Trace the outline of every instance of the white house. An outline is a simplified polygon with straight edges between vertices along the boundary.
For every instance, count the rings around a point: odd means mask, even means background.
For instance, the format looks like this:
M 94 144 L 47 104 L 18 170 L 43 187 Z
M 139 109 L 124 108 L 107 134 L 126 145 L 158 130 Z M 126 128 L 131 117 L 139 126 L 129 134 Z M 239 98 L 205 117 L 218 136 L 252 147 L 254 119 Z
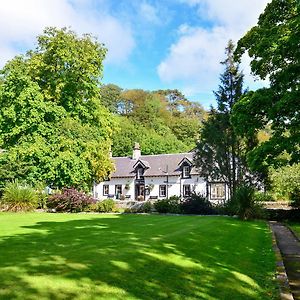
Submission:
M 111 175 L 109 180 L 94 185 L 94 197 L 102 200 L 108 198 L 119 200 L 146 200 L 163 199 L 175 195 L 184 198 L 188 196 L 193 192 L 199 193 L 206 197 L 213 202 L 228 199 L 229 193 L 226 184 L 222 182 L 208 182 L 203 179 L 193 164 L 193 152 L 173 154 L 145 155 L 141 155 L 140 145 L 136 143 L 134 148 L 132 157 L 112 157 L 115 164 L 115 170 Z

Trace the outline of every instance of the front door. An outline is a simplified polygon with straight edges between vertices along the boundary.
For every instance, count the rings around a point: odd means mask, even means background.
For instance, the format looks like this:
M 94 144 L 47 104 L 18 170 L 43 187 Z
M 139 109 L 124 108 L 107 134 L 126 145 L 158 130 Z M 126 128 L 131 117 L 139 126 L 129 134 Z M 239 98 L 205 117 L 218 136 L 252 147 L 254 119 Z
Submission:
M 136 184 L 135 187 L 135 198 L 136 200 L 140 200 L 140 201 L 144 200 L 145 194 L 145 185 L 143 184 Z

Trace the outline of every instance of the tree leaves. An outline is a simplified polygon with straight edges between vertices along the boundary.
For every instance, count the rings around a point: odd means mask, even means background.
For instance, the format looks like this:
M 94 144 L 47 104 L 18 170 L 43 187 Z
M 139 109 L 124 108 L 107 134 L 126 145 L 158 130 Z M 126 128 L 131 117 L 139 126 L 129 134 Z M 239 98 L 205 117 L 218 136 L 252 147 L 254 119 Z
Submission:
M 274 0 L 266 6 L 264 13 L 260 17 L 257 26 L 253 27 L 244 37 L 239 40 L 236 52 L 236 57 L 240 58 L 243 53 L 247 51 L 252 59 L 251 66 L 253 74 L 258 76 L 262 79 L 269 78 L 271 87 L 262 89 L 248 95 L 234 107 L 233 121 L 237 131 L 249 140 L 262 128 L 267 125 L 271 128 L 272 134 L 269 141 L 260 144 L 254 143 L 250 149 L 248 158 L 253 169 L 258 169 L 262 166 L 258 162 L 275 165 L 283 162 L 280 158 L 283 153 L 287 152 L 290 156 L 285 162 L 294 163 L 300 161 L 300 83 L 300 5 L 298 0 Z
M 0 87 L 0 134 L 1 148 L 7 149 L 6 163 L 10 162 L 15 165 L 17 169 L 4 176 L 4 178 L 19 177 L 21 166 L 26 165 L 26 180 L 33 183 L 41 181 L 57 187 L 71 186 L 89 189 L 93 182 L 105 178 L 113 169 L 109 156 L 112 134 L 115 123 L 108 111 L 101 105 L 99 89 L 103 66 L 102 62 L 106 52 L 105 48 L 89 35 L 79 37 L 72 31 L 65 29 L 48 28 L 38 38 L 38 45 L 35 50 L 29 51 L 26 55 L 16 57 L 5 66 L 2 71 L 2 81 Z

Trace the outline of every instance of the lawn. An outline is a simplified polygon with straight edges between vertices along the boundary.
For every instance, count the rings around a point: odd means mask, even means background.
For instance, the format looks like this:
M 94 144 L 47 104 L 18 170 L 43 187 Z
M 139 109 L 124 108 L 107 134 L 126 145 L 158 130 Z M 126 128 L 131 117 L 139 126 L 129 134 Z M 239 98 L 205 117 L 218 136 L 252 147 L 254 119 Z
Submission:
M 296 235 L 300 238 L 300 223 L 290 223 L 292 224 L 288 224 L 288 225 Z
M 277 299 L 278 293 L 274 279 L 275 262 L 271 246 L 271 237 L 266 222 L 243 222 L 233 218 L 219 217 L 141 215 L 54 214 L 38 213 L 16 214 L 0 213 L 0 299 L 85 299 L 241 299 Z

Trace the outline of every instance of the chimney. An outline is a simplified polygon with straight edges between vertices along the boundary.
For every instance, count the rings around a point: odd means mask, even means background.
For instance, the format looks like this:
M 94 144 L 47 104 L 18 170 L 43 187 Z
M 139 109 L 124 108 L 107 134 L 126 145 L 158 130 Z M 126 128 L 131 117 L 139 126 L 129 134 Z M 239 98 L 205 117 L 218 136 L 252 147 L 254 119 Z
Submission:
M 132 159 L 137 160 L 140 158 L 141 154 L 140 146 L 139 143 L 135 143 L 133 150 L 133 152 Z

